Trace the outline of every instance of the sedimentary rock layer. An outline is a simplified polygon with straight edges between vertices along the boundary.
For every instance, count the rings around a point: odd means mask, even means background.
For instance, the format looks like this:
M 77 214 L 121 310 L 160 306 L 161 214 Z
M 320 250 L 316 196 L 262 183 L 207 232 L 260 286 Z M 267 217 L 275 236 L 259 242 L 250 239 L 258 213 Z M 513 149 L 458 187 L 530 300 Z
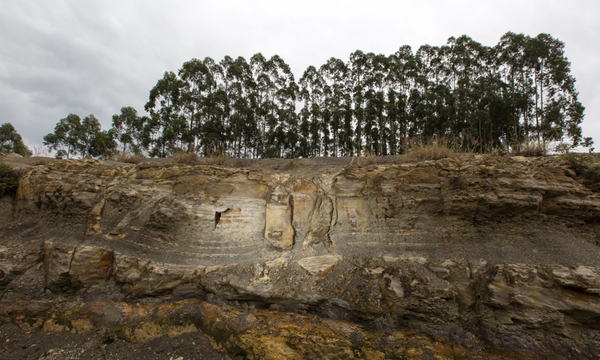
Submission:
M 323 166 L 316 170 L 307 165 L 280 170 L 259 166 L 254 168 L 146 163 L 135 165 L 71 159 L 25 170 L 15 198 L 2 197 L 0 232 L 0 298 L 5 304 L 31 299 L 41 303 L 67 301 L 131 303 L 144 302 L 162 303 L 187 299 L 272 311 L 304 314 L 360 326 L 361 331 L 408 331 L 440 336 L 457 345 L 478 343 L 489 351 L 527 351 L 526 357 L 546 356 L 592 358 L 600 351 L 600 254 L 597 241 L 600 221 L 600 198 L 577 181 L 565 161 L 559 157 L 531 158 L 471 155 L 414 163 L 400 158 L 395 164 L 358 166 L 354 164 Z M 281 358 L 295 347 L 281 339 Z

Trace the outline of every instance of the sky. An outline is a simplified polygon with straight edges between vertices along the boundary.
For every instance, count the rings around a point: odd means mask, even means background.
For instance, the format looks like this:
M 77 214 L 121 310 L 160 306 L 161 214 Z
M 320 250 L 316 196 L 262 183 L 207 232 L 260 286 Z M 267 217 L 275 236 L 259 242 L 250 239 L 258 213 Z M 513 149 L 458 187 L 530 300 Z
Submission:
M 465 34 L 485 45 L 494 46 L 507 31 L 534 36 L 540 33 L 548 33 L 564 42 L 581 103 L 586 107 L 583 134 L 593 137 L 600 149 L 600 5 L 597 0 L 484 0 L 395 0 L 343 0 L 289 0 L 283 1 L 261 0 L 171 0 L 84 1 L 76 0 L 1 0 L 0 5 L 0 124 L 11 122 L 32 150 L 42 148 L 43 136 L 52 132 L 57 122 L 72 112 L 83 117 L 94 113 L 105 129 L 110 128 L 113 115 L 119 113 L 121 107 L 132 106 L 142 114 L 150 90 L 166 71 L 177 71 L 186 60 L 209 57 L 219 61 L 226 55 L 250 57 L 260 51 L 266 58 L 278 53 L 290 66 L 298 79 L 309 65 L 321 66 L 330 56 L 347 60 L 350 53 L 359 50 L 390 55 L 403 45 L 411 45 L 414 52 L 423 44 L 442 46 L 450 36 L 458 37 Z

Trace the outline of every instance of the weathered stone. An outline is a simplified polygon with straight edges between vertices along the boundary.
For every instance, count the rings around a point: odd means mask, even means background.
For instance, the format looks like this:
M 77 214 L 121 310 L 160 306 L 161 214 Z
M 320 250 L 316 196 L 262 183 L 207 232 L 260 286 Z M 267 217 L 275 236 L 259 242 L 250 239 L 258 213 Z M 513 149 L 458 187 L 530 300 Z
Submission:
M 265 238 L 270 246 L 279 250 L 290 250 L 294 244 L 294 236 L 295 232 L 292 223 L 292 208 L 290 204 L 290 194 L 283 192 L 283 189 L 278 189 L 271 194 L 271 198 L 267 203 L 265 219 L 266 223 L 265 230 Z
M 110 278 L 114 263 L 114 252 L 108 249 L 89 246 L 80 245 L 76 249 L 70 264 L 69 275 L 71 279 L 71 283 L 73 287 L 89 287 L 92 285 L 100 283 Z
M 323 256 L 309 257 L 298 260 L 298 264 L 312 275 L 321 277 L 324 276 L 335 268 L 336 265 L 340 262 L 340 258 L 337 256 L 325 255 Z
M 218 304 L 236 304 L 248 316 L 227 322 L 234 343 L 256 358 L 354 358 L 381 358 L 393 354 L 379 345 L 361 346 L 371 340 L 353 325 L 339 320 L 359 321 L 373 329 L 418 329 L 426 333 L 420 344 L 432 334 L 482 342 L 501 349 L 542 349 L 563 358 L 589 358 L 600 350 L 600 260 L 597 246 L 600 197 L 569 176 L 575 176 L 560 157 L 530 158 L 467 156 L 414 163 L 369 165 L 365 163 L 314 168 L 294 160 L 281 166 L 249 169 L 208 166 L 164 165 L 148 162 L 137 165 L 82 161 L 60 161 L 23 171 L 16 197 L 2 199 L 0 231 L 0 299 L 17 307 L 20 300 L 84 302 L 101 298 L 109 302 L 132 298 L 141 303 L 170 303 L 173 299 L 200 298 Z M 298 327 L 291 336 L 243 330 L 261 323 L 248 315 L 273 317 L 277 321 L 289 316 L 273 310 L 315 314 L 333 321 L 327 325 L 343 334 L 343 340 L 330 342 L 301 333 L 312 328 Z M 122 336 L 134 342 L 195 329 L 153 321 L 148 312 Z M 18 324 L 51 330 L 90 331 L 96 320 L 65 323 L 64 319 L 51 316 Z M 102 308 L 117 322 L 137 311 L 132 305 L 119 305 L 120 310 Z M 428 342 L 427 348 L 405 353 L 407 357 L 447 357 Z M 318 341 L 319 350 L 311 350 L 304 342 Z M 208 331 L 216 324 L 192 323 Z M 387 338 L 376 344 L 407 341 Z M 252 313 L 252 307 L 271 310 Z

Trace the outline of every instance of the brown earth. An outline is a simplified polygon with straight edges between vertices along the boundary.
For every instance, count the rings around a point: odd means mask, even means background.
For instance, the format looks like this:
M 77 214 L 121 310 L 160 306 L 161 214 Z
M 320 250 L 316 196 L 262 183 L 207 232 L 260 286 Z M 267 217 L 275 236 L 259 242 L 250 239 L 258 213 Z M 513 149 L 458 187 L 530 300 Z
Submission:
M 0 318 L 2 336 L 15 332 L 0 343 L 0 358 L 134 358 L 173 358 L 324 359 L 426 359 L 595 358 L 600 351 L 600 255 L 599 249 L 600 197 L 580 182 L 566 160 L 559 156 L 535 158 L 468 154 L 432 161 L 411 161 L 408 157 L 247 160 L 203 159 L 192 165 L 153 160 L 136 164 L 85 160 L 3 159 L 22 173 L 16 195 L 0 199 Z M 36 349 L 28 342 L 44 337 L 50 338 Z

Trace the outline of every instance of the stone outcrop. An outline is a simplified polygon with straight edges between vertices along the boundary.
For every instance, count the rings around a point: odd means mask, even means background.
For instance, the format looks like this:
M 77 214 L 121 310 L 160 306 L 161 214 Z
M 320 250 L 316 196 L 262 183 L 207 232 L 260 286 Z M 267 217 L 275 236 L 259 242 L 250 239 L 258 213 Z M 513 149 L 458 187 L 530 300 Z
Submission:
M 150 316 L 132 321 L 123 312 L 116 320 L 92 315 L 97 307 L 143 304 L 154 309 L 176 303 L 221 314 L 211 325 L 192 319 L 185 331 L 201 331 L 215 339 L 215 346 L 233 356 L 236 350 L 249 358 L 431 358 L 481 357 L 492 358 L 594 358 L 600 350 L 600 254 L 597 240 L 600 233 L 600 197 L 578 182 L 562 157 L 531 158 L 470 155 L 423 162 L 398 161 L 394 164 L 308 166 L 276 170 L 270 166 L 230 167 L 144 163 L 137 165 L 81 160 L 64 161 L 24 168 L 15 199 L 2 198 L 0 228 L 0 318 L 15 322 L 19 311 L 34 315 L 28 326 L 51 329 L 47 317 L 67 310 L 54 308 L 59 303 L 82 302 L 69 310 L 74 314 L 66 329 L 93 329 L 116 321 L 131 324 L 120 336 L 131 341 L 146 341 L 142 326 L 164 335 L 173 329 L 156 325 Z M 217 334 L 227 327 L 229 340 L 221 339 Z M 310 350 L 302 341 L 313 342 L 319 350 Z M 315 324 L 289 328 L 295 322 Z

